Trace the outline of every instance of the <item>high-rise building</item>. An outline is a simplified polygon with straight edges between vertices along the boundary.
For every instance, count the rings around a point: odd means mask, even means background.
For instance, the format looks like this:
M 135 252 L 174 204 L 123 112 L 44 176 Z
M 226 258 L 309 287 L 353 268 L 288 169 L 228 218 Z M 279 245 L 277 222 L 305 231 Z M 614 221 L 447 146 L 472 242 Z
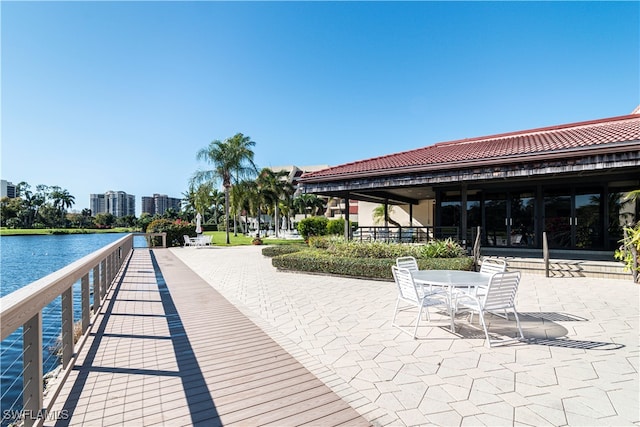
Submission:
M 5 180 L 0 180 L 1 184 L 0 189 L 0 197 L 4 197 L 15 198 L 16 196 L 16 186 L 11 182 L 9 182 Z
M 168 209 L 173 209 L 179 212 L 181 209 L 182 199 L 170 197 L 156 193 L 152 197 L 146 196 L 142 196 L 142 213 L 147 213 L 151 215 L 161 215 L 165 213 Z
M 94 216 L 100 213 L 106 213 L 107 211 L 106 209 L 105 194 L 90 194 L 90 206 L 91 214 Z
M 122 191 L 108 191 L 103 194 L 90 194 L 90 205 L 91 211 L 94 216 L 100 213 L 109 213 L 116 217 L 131 216 L 135 216 L 135 195 L 130 195 Z

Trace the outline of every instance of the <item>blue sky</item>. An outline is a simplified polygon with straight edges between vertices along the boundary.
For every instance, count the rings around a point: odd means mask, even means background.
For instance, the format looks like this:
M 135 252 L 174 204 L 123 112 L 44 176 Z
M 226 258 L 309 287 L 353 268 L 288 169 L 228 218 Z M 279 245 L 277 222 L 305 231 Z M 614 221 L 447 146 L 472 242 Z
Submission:
M 257 166 L 340 164 L 425 146 L 439 142 L 628 114 L 640 103 L 640 2 L 96 2 L 0 2 L 1 21 L 1 176 L 8 181 L 61 186 L 76 197 L 76 211 L 89 206 L 89 194 L 119 189 L 135 196 L 139 214 L 141 197 L 158 193 L 181 198 L 194 171 L 208 165 L 195 160 L 197 150 L 240 131 L 254 140 Z

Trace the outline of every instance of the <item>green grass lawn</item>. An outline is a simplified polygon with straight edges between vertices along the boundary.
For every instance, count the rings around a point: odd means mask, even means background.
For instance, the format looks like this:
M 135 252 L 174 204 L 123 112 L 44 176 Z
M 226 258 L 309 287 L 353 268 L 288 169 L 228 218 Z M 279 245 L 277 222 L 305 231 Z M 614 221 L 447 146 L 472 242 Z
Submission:
M 14 229 L 0 228 L 0 236 L 25 235 L 72 234 L 105 233 L 121 233 L 134 232 L 129 228 L 95 229 Z M 223 231 L 204 232 L 204 234 L 212 236 L 212 243 L 217 246 L 228 246 L 251 245 L 253 240 L 253 236 L 247 236 L 240 234 L 236 236 L 230 232 L 230 244 L 226 245 L 226 233 Z M 296 240 L 284 239 L 270 239 L 263 238 L 263 245 L 278 244 L 298 244 L 304 240 L 301 239 Z
M 36 229 L 10 229 L 3 227 L 0 230 L 0 236 L 25 235 L 38 235 L 61 234 L 79 234 L 102 233 L 123 233 L 132 232 L 132 228 L 123 228 L 99 229 L 73 229 L 69 228 L 59 229 L 54 228 Z
M 212 235 L 212 243 L 217 246 L 229 246 L 251 245 L 253 240 L 253 236 L 246 236 L 239 233 L 236 237 L 232 232 L 229 235 L 230 241 L 229 245 L 226 244 L 226 233 L 223 231 L 215 231 L 211 232 L 204 232 L 205 235 Z M 301 239 L 296 240 L 286 239 L 280 239 L 266 238 L 262 237 L 263 245 L 276 244 L 298 244 L 304 240 Z

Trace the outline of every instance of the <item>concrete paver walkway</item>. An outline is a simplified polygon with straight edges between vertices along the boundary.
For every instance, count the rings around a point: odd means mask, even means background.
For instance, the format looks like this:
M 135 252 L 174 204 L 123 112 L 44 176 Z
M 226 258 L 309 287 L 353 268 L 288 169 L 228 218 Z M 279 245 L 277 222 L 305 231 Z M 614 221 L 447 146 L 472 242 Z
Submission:
M 156 250 L 136 249 L 128 262 L 125 274 L 112 287 L 76 364 L 49 413 L 59 415 L 48 418 L 46 425 L 67 426 L 138 426 L 143 425 L 182 426 L 191 425 L 212 426 L 233 425 L 248 426 L 269 425 L 286 426 L 371 425 L 363 417 L 265 333 L 166 249 Z M 352 404 L 357 405 L 357 398 L 351 397 Z
M 170 250 L 339 394 L 359 401 L 354 407 L 374 424 L 391 426 L 450 425 L 613 426 L 640 425 L 639 385 L 640 331 L 640 286 L 626 281 L 585 278 L 547 278 L 536 275 L 523 275 L 517 303 L 527 341 L 500 347 L 486 348 L 483 331 L 460 317 L 456 336 L 447 331 L 448 319 L 434 314 L 431 325 L 422 321 L 416 341 L 390 325 L 397 294 L 393 283 L 276 271 L 271 265 L 271 260 L 261 255 L 261 247 L 174 248 Z M 492 331 L 515 336 L 513 325 L 493 321 Z

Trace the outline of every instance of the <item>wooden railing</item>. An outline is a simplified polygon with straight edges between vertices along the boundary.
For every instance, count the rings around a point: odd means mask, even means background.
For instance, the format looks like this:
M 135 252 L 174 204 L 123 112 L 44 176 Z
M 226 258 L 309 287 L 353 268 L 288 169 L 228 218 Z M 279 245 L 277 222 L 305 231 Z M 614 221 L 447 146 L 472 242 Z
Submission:
M 134 234 L 129 234 L 115 242 L 76 261 L 63 268 L 9 294 L 0 299 L 0 340 L 4 340 L 18 328 L 23 327 L 23 407 L 21 411 L 24 417 L 24 425 L 29 426 L 42 423 L 42 416 L 47 413 L 44 407 L 42 337 L 43 333 L 42 310 L 56 298 L 61 295 L 61 330 L 61 354 L 62 370 L 59 383 L 63 383 L 73 366 L 77 354 L 74 350 L 73 286 L 80 280 L 81 296 L 81 326 L 83 336 L 88 331 L 92 317 L 99 311 L 106 295 L 123 265 L 129 258 L 133 250 Z M 163 246 L 166 247 L 166 233 L 138 233 L 134 235 L 155 236 L 162 236 Z M 90 305 L 90 295 L 93 291 L 93 306 Z

